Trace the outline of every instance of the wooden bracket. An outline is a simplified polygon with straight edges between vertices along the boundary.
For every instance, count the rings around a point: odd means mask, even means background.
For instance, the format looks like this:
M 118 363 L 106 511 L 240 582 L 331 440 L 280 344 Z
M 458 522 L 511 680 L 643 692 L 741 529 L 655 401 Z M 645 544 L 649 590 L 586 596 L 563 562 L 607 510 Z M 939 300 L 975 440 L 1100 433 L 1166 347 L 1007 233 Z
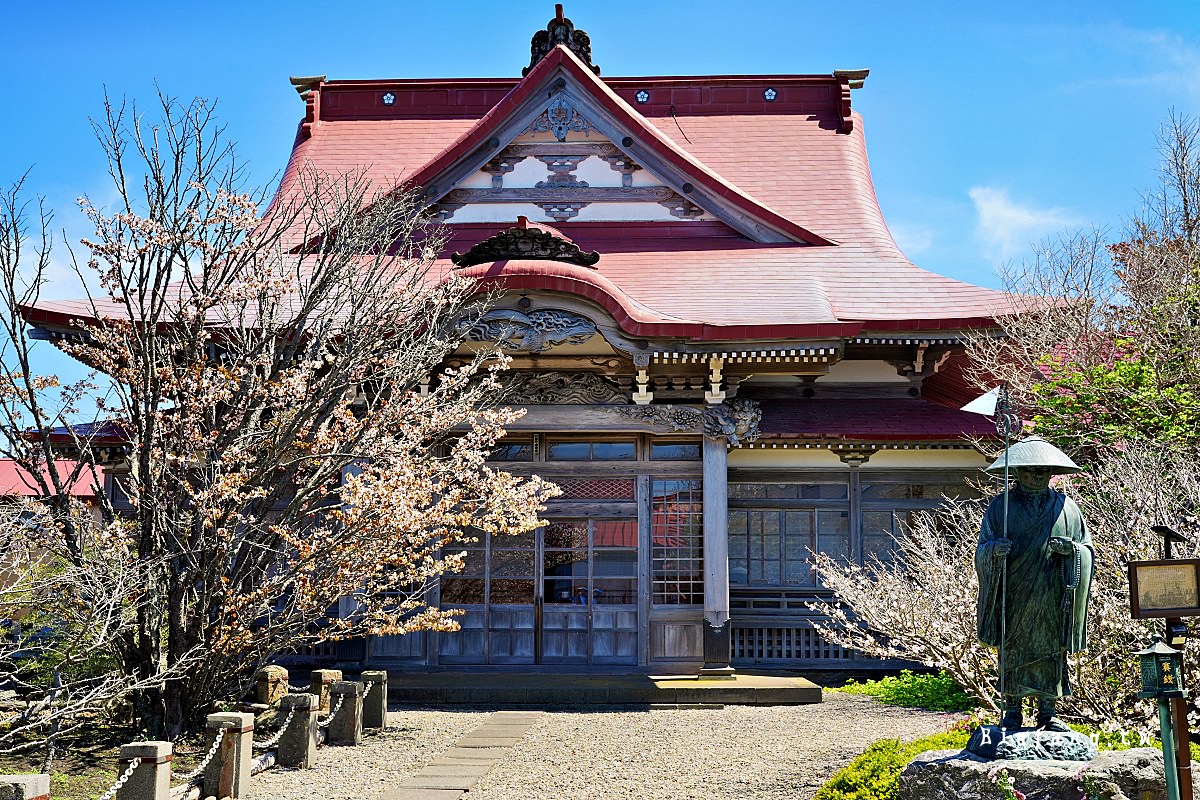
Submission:
M 709 389 L 705 391 L 704 397 L 707 404 L 718 404 L 722 402 L 726 399 L 726 393 L 721 387 L 723 376 L 722 372 L 724 364 L 723 357 L 713 356 L 709 358 Z
M 653 398 L 653 393 L 649 388 L 650 380 L 647 367 L 640 367 L 637 372 L 636 379 L 637 391 L 632 394 L 632 398 L 635 404 L 640 405 L 646 405 L 650 404 Z

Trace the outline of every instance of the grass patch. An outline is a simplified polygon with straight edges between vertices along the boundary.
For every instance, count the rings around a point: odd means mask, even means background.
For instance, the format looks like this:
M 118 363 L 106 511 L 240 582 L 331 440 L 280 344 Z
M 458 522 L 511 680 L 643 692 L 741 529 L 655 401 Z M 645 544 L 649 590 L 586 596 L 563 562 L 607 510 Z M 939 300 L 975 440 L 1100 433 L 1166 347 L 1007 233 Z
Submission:
M 940 711 L 956 711 L 974 709 L 980 704 L 969 695 L 945 672 L 934 674 L 917 674 L 904 669 L 899 676 L 889 676 L 876 680 L 869 680 L 864 682 L 850 681 L 838 691 L 875 697 L 886 704 Z
M 895 739 L 880 740 L 872 744 L 860 755 L 832 776 L 815 794 L 813 800 L 897 800 L 900 773 L 914 757 L 928 750 L 963 750 L 967 743 L 974 723 L 968 718 L 956 724 L 950 731 L 906 742 Z M 1105 733 L 1088 726 L 1071 724 L 1072 729 L 1089 736 L 1097 734 L 1099 750 L 1122 750 L 1145 746 L 1135 734 Z M 1193 762 L 1200 761 L 1200 746 L 1192 742 L 1191 747 Z M 1154 740 L 1149 746 L 1160 749 L 1162 744 Z
M 915 756 L 927 750 L 962 750 L 970 737 L 967 731 L 952 731 L 903 743 L 895 738 L 875 742 L 843 769 L 839 771 L 818 790 L 813 800 L 893 800 L 897 797 L 900 773 Z
M 50 774 L 51 797 L 55 800 L 94 800 L 110 787 L 118 776 L 118 754 L 121 745 L 141 738 L 130 726 L 97 722 L 63 736 L 58 740 Z M 0 755 L 0 774 L 28 774 L 40 772 L 45 753 L 44 748 L 38 747 L 30 750 Z M 198 735 L 186 740 L 175 742 L 173 766 L 176 773 L 188 772 L 207 749 L 205 741 Z

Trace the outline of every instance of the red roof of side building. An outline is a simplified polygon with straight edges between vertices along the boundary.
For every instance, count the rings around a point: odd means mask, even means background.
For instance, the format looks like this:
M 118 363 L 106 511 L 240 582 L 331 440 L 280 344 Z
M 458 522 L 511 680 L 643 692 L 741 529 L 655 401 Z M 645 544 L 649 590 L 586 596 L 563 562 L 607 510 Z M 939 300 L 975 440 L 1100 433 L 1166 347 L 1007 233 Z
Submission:
M 989 417 L 935 404 L 916 398 L 896 398 L 887 400 L 811 400 L 761 401 L 760 439 L 798 439 L 856 441 L 958 441 L 967 436 L 995 437 L 994 427 Z
M 11 459 L 0 459 L 0 497 L 38 497 L 42 494 L 35 481 L 34 477 Z M 85 468 L 76 480 L 70 484 L 69 491 L 72 496 L 83 499 L 94 498 L 96 494 L 93 488 L 93 477 L 90 469 Z M 69 477 L 77 463 L 65 460 L 56 462 L 55 466 L 58 472 L 64 479 Z M 103 481 L 103 470 L 97 467 L 97 479 Z

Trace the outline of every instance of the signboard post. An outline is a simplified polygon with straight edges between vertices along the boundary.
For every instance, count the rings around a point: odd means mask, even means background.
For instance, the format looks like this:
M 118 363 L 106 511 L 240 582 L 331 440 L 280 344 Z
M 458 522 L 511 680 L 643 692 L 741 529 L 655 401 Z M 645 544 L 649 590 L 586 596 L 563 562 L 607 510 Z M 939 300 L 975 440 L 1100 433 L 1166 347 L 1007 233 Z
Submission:
M 1155 561 L 1137 561 L 1128 563 L 1131 616 L 1136 619 L 1164 618 L 1168 644 L 1182 648 L 1187 636 L 1187 628 L 1182 617 L 1200 616 L 1200 559 L 1172 559 L 1172 543 L 1185 541 L 1184 536 L 1167 526 L 1153 526 L 1152 530 L 1163 538 L 1163 559 Z M 1182 697 L 1173 697 L 1169 700 L 1175 727 L 1176 760 L 1181 798 L 1188 800 L 1193 799 L 1187 701 Z M 1183 676 L 1181 671 L 1179 677 L 1181 685 Z
M 1131 594 L 1131 616 L 1136 619 L 1159 618 L 1177 619 L 1186 616 L 1200 616 L 1200 559 L 1168 559 L 1164 560 L 1129 562 L 1128 566 Z

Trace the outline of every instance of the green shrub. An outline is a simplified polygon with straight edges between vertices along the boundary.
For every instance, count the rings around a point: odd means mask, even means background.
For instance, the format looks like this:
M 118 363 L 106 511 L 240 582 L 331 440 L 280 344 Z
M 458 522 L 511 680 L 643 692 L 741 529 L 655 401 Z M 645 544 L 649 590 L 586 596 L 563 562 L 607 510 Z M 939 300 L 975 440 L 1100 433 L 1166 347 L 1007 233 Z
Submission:
M 966 694 L 961 687 L 944 671 L 937 674 L 915 674 L 909 670 L 903 670 L 899 676 L 890 676 L 861 683 L 850 681 L 841 691 L 872 696 L 887 704 L 941 711 L 967 710 L 978 707 L 978 701 Z
M 896 739 L 881 740 L 872 744 L 859 756 L 837 773 L 818 790 L 813 800 L 894 800 L 897 795 L 900 772 L 918 754 L 927 750 L 962 750 L 970 737 L 967 731 L 954 731 L 922 738 L 908 743 L 902 743 Z
M 975 722 L 969 717 L 957 723 L 949 732 L 929 736 L 905 743 L 895 739 L 880 740 L 868 746 L 866 750 L 845 767 L 833 775 L 815 794 L 813 800 L 893 800 L 897 797 L 900 774 L 910 761 L 922 752 L 929 750 L 962 750 L 966 745 Z M 1102 733 L 1098 736 L 1100 750 L 1119 750 L 1142 746 L 1136 736 Z M 1071 728 L 1090 736 L 1095 729 L 1073 724 Z M 1200 760 L 1200 747 L 1193 743 L 1191 747 L 1193 760 Z M 1151 747 L 1161 747 L 1156 740 Z

